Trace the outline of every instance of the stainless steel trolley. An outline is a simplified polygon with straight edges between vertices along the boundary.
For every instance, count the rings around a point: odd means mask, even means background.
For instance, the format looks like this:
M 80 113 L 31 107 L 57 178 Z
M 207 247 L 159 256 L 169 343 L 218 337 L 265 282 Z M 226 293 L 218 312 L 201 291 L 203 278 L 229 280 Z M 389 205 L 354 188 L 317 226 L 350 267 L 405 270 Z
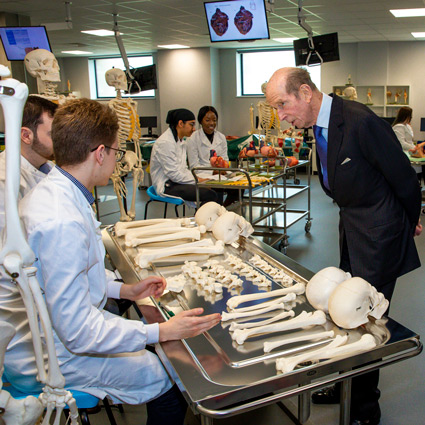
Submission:
M 305 346 L 295 344 L 287 348 L 266 354 L 262 350 L 263 335 L 238 347 L 233 343 L 225 326 L 219 325 L 207 332 L 194 338 L 157 344 L 156 349 L 161 360 L 168 370 L 179 377 L 182 392 L 194 413 L 201 415 L 201 424 L 212 424 L 214 418 L 230 417 L 277 402 L 298 395 L 298 421 L 305 424 L 310 414 L 310 391 L 338 381 L 343 383 L 340 424 L 345 425 L 349 423 L 349 403 L 352 377 L 418 355 L 423 348 L 418 335 L 389 318 L 369 324 L 378 342 L 378 347 L 361 354 L 303 365 L 288 374 L 277 374 L 274 361 L 276 357 L 305 350 Z M 255 253 L 275 267 L 282 269 L 295 280 L 305 282 L 312 276 L 311 272 L 262 242 L 252 238 L 246 239 L 241 237 L 238 242 L 225 248 L 225 254 L 233 254 L 247 262 Z M 225 310 L 226 301 L 232 295 L 225 290 L 222 297 L 208 298 L 194 287 L 186 286 L 183 293 L 177 295 L 170 293 L 162 297 L 159 303 L 153 300 L 164 320 L 168 319 L 170 310 L 176 311 L 196 307 L 203 307 L 206 314 Z M 133 263 L 134 249 L 127 249 L 122 238 L 116 237 L 112 226 L 102 231 L 103 240 L 110 259 L 127 283 L 133 283 L 148 275 L 149 271 L 140 269 Z M 157 264 L 158 272 L 166 277 L 180 272 L 181 264 Z M 311 310 L 311 306 L 301 297 L 296 299 L 302 302 L 295 306 L 296 311 Z M 244 281 L 244 293 L 259 290 L 251 283 Z M 349 338 L 355 340 L 363 330 L 359 328 L 349 332 Z M 218 260 L 223 264 L 223 256 L 218 256 Z M 273 289 L 279 285 L 273 281 Z

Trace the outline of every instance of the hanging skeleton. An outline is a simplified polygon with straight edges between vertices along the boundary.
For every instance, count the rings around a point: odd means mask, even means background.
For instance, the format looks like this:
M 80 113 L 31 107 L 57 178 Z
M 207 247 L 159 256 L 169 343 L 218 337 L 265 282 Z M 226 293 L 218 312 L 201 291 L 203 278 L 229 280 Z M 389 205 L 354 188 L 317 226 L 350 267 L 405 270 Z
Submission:
M 265 133 L 265 144 L 271 143 L 274 147 L 276 144 L 276 139 L 281 137 L 281 133 L 280 122 L 276 109 L 271 106 L 268 102 L 263 100 L 258 102 L 257 107 L 259 116 L 258 129 L 259 134 Z M 265 95 L 267 83 L 263 83 L 261 87 L 262 91 Z M 272 129 L 277 129 L 277 135 L 271 135 Z
M 109 107 L 117 113 L 119 124 L 118 138 L 119 140 L 119 149 L 127 151 L 121 161 L 117 163 L 114 172 L 111 177 L 120 208 L 120 221 L 130 221 L 135 219 L 135 204 L 137 189 L 143 179 L 142 158 L 139 141 L 141 133 L 139 122 L 139 118 L 136 111 L 136 102 L 129 98 L 124 99 L 121 95 L 121 90 L 127 89 L 127 79 L 124 72 L 119 69 L 114 68 L 105 72 L 105 78 L 108 85 L 114 87 L 117 93 L 116 98 L 109 101 Z M 123 198 L 127 196 L 127 189 L 122 178 L 131 172 L 133 173 L 133 194 L 130 209 L 126 213 L 123 202 Z M 128 140 L 134 144 L 134 152 L 126 149 Z

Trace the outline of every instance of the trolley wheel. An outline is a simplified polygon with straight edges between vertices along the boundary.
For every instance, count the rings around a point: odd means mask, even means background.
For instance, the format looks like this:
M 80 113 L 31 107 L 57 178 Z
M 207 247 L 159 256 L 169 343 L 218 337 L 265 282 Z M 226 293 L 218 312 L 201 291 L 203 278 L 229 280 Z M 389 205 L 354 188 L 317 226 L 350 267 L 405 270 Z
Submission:
M 296 178 L 294 180 L 294 184 L 299 185 L 300 183 L 300 179 Z
M 306 222 L 305 227 L 305 232 L 308 233 L 310 232 L 311 226 L 312 224 L 310 220 Z
M 289 246 L 288 236 L 286 234 L 285 236 L 280 242 L 278 247 L 279 251 L 283 252 L 286 256 L 287 251 L 287 247 Z

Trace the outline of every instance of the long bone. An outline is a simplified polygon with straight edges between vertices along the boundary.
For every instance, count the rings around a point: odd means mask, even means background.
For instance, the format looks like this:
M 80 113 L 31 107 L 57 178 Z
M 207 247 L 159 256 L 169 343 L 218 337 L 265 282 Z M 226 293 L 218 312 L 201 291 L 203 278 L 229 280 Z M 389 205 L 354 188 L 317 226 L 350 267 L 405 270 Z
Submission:
M 135 247 L 144 244 L 152 243 L 157 242 L 171 241 L 188 239 L 193 240 L 200 240 L 201 234 L 199 230 L 195 228 L 190 229 L 186 227 L 185 231 L 180 231 L 173 233 L 169 233 L 156 236 L 141 238 L 136 237 L 125 242 L 125 245 L 129 247 Z
M 252 328 L 260 326 L 264 326 L 284 319 L 290 316 L 290 317 L 294 317 L 295 314 L 292 309 L 291 311 L 286 311 L 272 317 L 268 319 L 263 320 L 254 322 L 241 322 L 243 323 L 237 322 L 239 323 L 233 322 L 230 326 L 229 331 L 234 331 L 237 329 L 245 329 Z
M 135 261 L 140 267 L 145 268 L 152 262 L 160 258 L 167 257 L 175 255 L 190 254 L 194 253 L 199 254 L 206 254 L 219 255 L 224 253 L 224 243 L 218 240 L 214 246 L 213 242 L 209 239 L 189 243 L 170 247 L 154 249 L 140 249 L 135 259 Z
M 240 312 L 238 313 L 252 311 L 267 307 L 278 303 L 287 303 L 295 300 L 296 296 L 294 293 L 290 293 L 286 295 L 269 301 L 258 304 L 257 304 L 250 306 L 233 309 L 231 312 Z
M 338 344 L 336 340 L 342 341 L 347 339 L 347 336 L 337 336 L 333 342 L 326 346 L 311 352 L 291 357 L 277 359 L 276 364 L 277 370 L 286 373 L 291 371 L 299 364 L 308 361 L 316 361 L 334 358 L 340 356 L 344 356 L 366 351 L 376 347 L 376 342 L 374 337 L 369 334 L 365 334 L 357 341 L 353 343 L 344 345 L 346 343 Z
M 131 239 L 135 237 L 141 237 L 155 235 L 163 234 L 168 232 L 172 232 L 183 231 L 187 229 L 186 227 L 182 227 L 179 223 L 173 223 L 163 222 L 165 223 L 160 223 L 148 226 L 133 228 L 121 229 L 119 236 L 125 236 L 126 241 Z
M 301 283 L 297 283 L 297 284 L 290 287 L 262 293 L 250 294 L 236 296 L 231 298 L 227 301 L 227 305 L 230 310 L 234 309 L 240 304 L 249 301 L 261 299 L 268 298 L 276 297 L 288 294 L 289 293 L 294 293 L 298 295 L 305 293 L 305 285 Z
M 186 225 L 190 224 L 190 218 L 182 218 L 180 219 L 158 219 L 140 220 L 129 222 L 117 222 L 115 225 L 115 232 L 117 236 L 121 236 L 125 233 L 124 230 L 126 229 L 130 229 L 159 224 L 160 223 L 168 223 L 172 224 L 173 222 L 176 227 L 178 222 Z
M 286 309 L 286 305 L 283 303 L 276 303 L 274 304 L 264 308 L 255 310 L 256 311 L 244 312 L 233 312 L 229 313 L 224 311 L 221 313 L 222 317 L 222 321 L 234 320 L 235 319 L 251 317 L 263 314 L 271 311 L 276 310 Z
M 238 329 L 233 332 L 232 339 L 234 340 L 239 344 L 243 344 L 246 339 L 261 334 L 272 333 L 295 329 L 315 325 L 323 325 L 326 321 L 326 314 L 322 311 L 318 310 L 313 313 L 308 313 L 304 311 L 297 317 L 281 322 L 250 329 Z
M 310 340 L 318 340 L 323 339 L 329 337 L 333 338 L 335 335 L 335 331 L 326 331 L 318 333 L 308 333 L 303 335 L 282 339 L 277 341 L 269 342 L 264 342 L 264 352 L 267 353 L 278 347 L 298 342 Z

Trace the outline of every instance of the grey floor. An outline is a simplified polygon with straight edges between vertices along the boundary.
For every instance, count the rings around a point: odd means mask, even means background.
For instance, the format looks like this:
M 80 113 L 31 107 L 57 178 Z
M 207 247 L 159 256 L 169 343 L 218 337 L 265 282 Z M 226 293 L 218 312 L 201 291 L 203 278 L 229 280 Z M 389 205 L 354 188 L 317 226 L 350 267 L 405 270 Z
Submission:
M 311 186 L 311 214 L 313 218 L 311 232 L 307 235 L 304 230 L 305 223 L 304 219 L 290 227 L 288 231 L 290 244 L 287 250 L 287 255 L 314 272 L 331 265 L 338 266 L 338 209 L 319 187 L 317 176 L 313 176 Z M 381 372 L 380 388 L 382 392 L 380 403 L 382 412 L 381 425 L 425 425 L 425 388 L 424 384 L 425 366 L 423 354 L 411 359 L 383 368 Z M 420 334 L 425 333 L 424 309 L 425 305 L 424 266 L 399 279 L 393 298 L 390 316 L 398 322 Z M 275 404 L 237 417 L 214 421 L 220 425 L 240 425 L 275 424 L 284 425 L 292 423 Z M 111 187 L 99 188 L 98 194 L 103 201 L 99 208 L 102 224 L 114 224 L 119 219 L 118 205 Z M 308 424 L 313 425 L 329 425 L 338 424 L 338 410 L 336 406 L 313 406 Z M 125 413 L 114 412 L 119 425 L 144 424 L 146 419 L 145 406 L 124 406 Z M 147 196 L 145 191 L 136 191 L 137 219 L 143 219 Z M 162 217 L 164 207 L 156 202 L 149 205 L 148 218 Z M 416 241 L 421 260 L 425 265 L 425 231 Z M 292 207 L 306 209 L 306 193 L 290 200 Z M 103 412 L 89 416 L 93 425 L 108 424 L 106 416 Z M 199 419 L 189 411 L 186 420 L 188 425 L 199 424 Z M 290 400 L 290 407 L 295 409 L 296 400 Z M 174 210 L 170 209 L 168 216 L 173 218 Z M 193 215 L 194 210 L 188 210 L 185 215 Z M 132 195 L 130 182 L 128 182 L 130 198 Z M 306 176 L 300 176 L 303 183 Z

